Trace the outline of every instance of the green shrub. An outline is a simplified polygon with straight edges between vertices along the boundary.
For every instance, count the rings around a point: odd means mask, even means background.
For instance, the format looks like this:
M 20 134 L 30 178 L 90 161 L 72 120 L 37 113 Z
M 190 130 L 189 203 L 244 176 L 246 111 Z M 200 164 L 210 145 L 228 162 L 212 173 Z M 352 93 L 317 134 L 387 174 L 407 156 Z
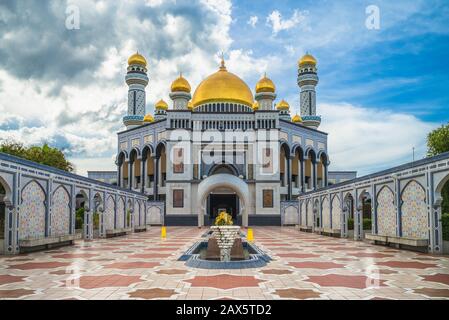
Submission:
M 372 220 L 368 218 L 364 218 L 366 219 L 363 219 L 363 230 L 371 230 L 372 228 Z
M 443 238 L 445 241 L 449 241 L 449 213 L 447 213 L 442 215 L 442 220 L 441 218 L 442 224 L 443 234 Z
M 350 218 L 348 220 L 348 230 L 354 230 L 354 219 Z
M 85 210 L 84 208 L 80 208 L 76 211 L 75 228 L 76 229 L 82 229 L 84 224 L 84 214 Z
M 94 230 L 95 229 L 99 229 L 100 221 L 100 217 L 99 213 L 95 212 L 93 215 Z
M 84 222 L 82 218 L 81 220 L 81 218 L 77 216 L 75 222 L 75 229 L 78 230 L 82 229 L 83 227 Z

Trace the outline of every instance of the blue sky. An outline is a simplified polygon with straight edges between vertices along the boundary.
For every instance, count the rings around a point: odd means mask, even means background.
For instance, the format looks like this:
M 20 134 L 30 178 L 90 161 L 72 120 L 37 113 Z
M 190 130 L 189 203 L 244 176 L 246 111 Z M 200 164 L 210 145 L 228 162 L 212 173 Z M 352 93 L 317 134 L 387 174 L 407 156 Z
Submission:
M 449 121 L 449 64 L 446 57 L 449 52 L 449 9 L 446 1 L 429 1 L 422 7 L 416 2 L 416 11 L 412 10 L 406 16 L 398 17 L 394 11 L 402 8 L 407 8 L 412 1 L 399 1 L 400 5 L 389 7 L 386 1 L 243 1 L 235 5 L 233 15 L 235 22 L 230 30 L 234 40 L 233 47 L 254 51 L 254 55 L 265 56 L 273 52 L 285 50 L 285 46 L 292 45 L 298 53 L 307 49 L 319 59 L 320 81 L 318 100 L 327 103 L 344 102 L 369 107 L 393 109 L 413 114 L 425 121 L 445 122 Z M 279 11 L 284 19 L 290 19 L 293 10 L 305 11 L 306 20 L 295 27 L 273 35 L 271 25 L 266 23 L 266 17 L 275 10 Z M 289 95 L 294 83 L 296 71 L 292 60 L 292 68 L 277 74 L 275 69 L 269 71 L 281 79 L 277 81 L 280 94 Z M 368 30 L 365 26 L 366 15 L 365 8 L 371 4 L 377 4 L 380 10 L 381 30 Z M 258 16 L 258 22 L 254 28 L 246 23 L 251 16 Z M 333 27 L 344 32 L 334 37 Z M 322 40 L 330 35 L 334 38 L 322 42 Z M 289 80 L 282 82 L 282 76 Z M 328 30 L 323 26 L 332 26 Z M 302 27 L 307 24 L 310 29 Z M 426 12 L 419 11 L 424 7 Z
M 217 69 L 220 52 L 224 51 L 229 71 L 239 74 L 252 89 L 266 71 L 277 86 L 278 100 L 285 98 L 291 104 L 293 114 L 299 110 L 299 89 L 296 83 L 298 60 L 307 50 L 318 59 L 320 83 L 317 89 L 318 113 L 324 118 L 320 129 L 329 133 L 329 150 L 332 170 L 357 170 L 361 175 L 413 160 L 411 150 L 415 147 L 417 159 L 426 155 L 425 137 L 429 131 L 449 121 L 449 3 L 443 0 L 397 1 L 330 1 L 132 0 L 121 1 L 83 0 L 58 1 L 5 0 L 0 3 L 0 137 L 20 140 L 28 144 L 47 142 L 63 149 L 76 165 L 78 173 L 85 174 L 87 170 L 113 170 L 117 144 L 116 132 L 123 128 L 121 120 L 126 111 L 127 88 L 124 82 L 127 57 L 137 50 L 144 54 L 149 62 L 150 83 L 147 89 L 147 112 L 153 112 L 153 104 L 161 98 L 168 100 L 169 86 L 181 70 L 194 89 L 202 79 Z M 80 11 L 80 28 L 72 31 L 65 28 L 67 5 L 75 5 Z M 365 24 L 369 4 L 379 7 L 380 30 L 369 30 Z

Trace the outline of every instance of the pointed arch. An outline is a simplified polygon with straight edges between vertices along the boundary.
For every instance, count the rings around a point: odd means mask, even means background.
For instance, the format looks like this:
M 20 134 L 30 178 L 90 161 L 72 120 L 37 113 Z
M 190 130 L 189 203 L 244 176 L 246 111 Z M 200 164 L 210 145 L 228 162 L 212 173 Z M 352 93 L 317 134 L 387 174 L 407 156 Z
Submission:
M 105 205 L 104 218 L 104 227 L 106 231 L 114 230 L 115 228 L 115 206 L 116 206 L 114 197 L 110 194 L 107 198 Z
M 125 201 L 121 195 L 118 199 L 117 204 L 117 210 L 116 216 L 117 218 L 116 223 L 116 227 L 117 229 L 121 229 L 125 228 L 125 209 L 126 211 L 125 205 Z
M 61 185 L 53 192 L 52 203 L 52 208 L 50 216 L 50 236 L 62 236 L 70 234 L 71 206 L 71 199 L 70 194 L 66 187 Z
M 330 202 L 328 196 L 326 195 L 322 200 L 321 204 L 321 208 L 322 212 L 321 211 L 322 223 L 322 227 L 330 229 L 331 228 L 330 209 Z
M 332 229 L 342 229 L 341 218 L 342 212 L 341 207 L 341 203 L 340 199 L 338 195 L 334 195 L 334 197 L 332 199 Z
M 19 239 L 37 239 L 45 237 L 46 221 L 46 207 L 45 203 L 46 199 L 46 195 L 45 191 L 39 183 L 35 180 L 32 180 L 26 184 L 21 193 L 21 204 L 19 216 Z
M 423 239 L 429 239 L 428 224 L 428 213 L 426 201 L 426 195 L 425 188 L 415 180 L 411 180 L 406 185 L 401 195 L 402 204 L 401 207 L 401 216 L 402 236 Z
M 396 236 L 397 232 L 396 231 L 397 224 L 396 220 L 397 216 L 396 209 L 394 203 L 394 192 L 387 186 L 383 186 L 377 194 L 377 203 L 376 207 L 377 211 L 377 218 L 378 234 L 386 236 Z

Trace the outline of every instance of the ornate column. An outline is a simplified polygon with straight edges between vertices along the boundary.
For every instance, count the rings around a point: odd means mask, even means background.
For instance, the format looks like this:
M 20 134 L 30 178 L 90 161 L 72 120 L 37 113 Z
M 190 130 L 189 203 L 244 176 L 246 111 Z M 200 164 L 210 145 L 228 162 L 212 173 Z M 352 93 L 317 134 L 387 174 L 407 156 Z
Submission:
M 84 239 L 87 240 L 92 240 L 93 238 L 93 211 L 95 204 L 94 206 L 93 194 L 92 190 L 89 190 L 89 193 L 87 201 L 84 206 L 85 210 L 84 217 Z
M 117 169 L 118 175 L 117 184 L 119 187 L 123 187 L 123 182 L 122 180 L 123 174 L 122 172 L 123 164 L 117 164 Z
M 302 191 L 300 192 L 304 193 L 306 191 L 305 180 L 305 161 L 303 158 L 300 162 L 301 168 L 301 185 Z
M 154 201 L 157 201 L 158 199 L 158 192 L 159 174 L 159 160 L 157 156 L 154 159 L 154 176 L 153 197 Z
M 316 161 L 312 161 L 312 186 L 313 190 L 317 190 L 317 163 Z
M 363 213 L 363 204 L 361 203 L 357 193 L 356 192 L 357 197 L 356 204 L 356 209 L 354 213 L 354 240 L 358 241 L 362 240 L 362 232 L 364 232 L 360 229 L 363 227 L 363 221 L 362 217 Z
M 329 163 L 326 163 L 323 167 L 323 188 L 327 187 L 328 185 L 328 169 Z
M 18 226 L 18 218 L 17 207 L 13 205 L 13 204 L 10 200 L 5 198 L 4 200 L 5 204 L 5 225 L 6 229 L 5 238 L 5 255 L 11 255 L 18 254 L 19 252 Z
M 128 165 L 128 189 L 132 190 L 133 176 L 132 167 L 133 169 L 133 163 L 130 158 Z
M 146 170 L 147 156 L 142 156 L 141 163 L 141 171 L 140 169 L 141 175 L 141 193 L 145 193 L 146 182 L 147 178 Z
M 287 181 L 288 185 L 288 191 L 287 200 L 289 200 L 289 202 L 292 198 L 292 158 L 289 154 L 287 157 L 287 171 L 288 177 Z

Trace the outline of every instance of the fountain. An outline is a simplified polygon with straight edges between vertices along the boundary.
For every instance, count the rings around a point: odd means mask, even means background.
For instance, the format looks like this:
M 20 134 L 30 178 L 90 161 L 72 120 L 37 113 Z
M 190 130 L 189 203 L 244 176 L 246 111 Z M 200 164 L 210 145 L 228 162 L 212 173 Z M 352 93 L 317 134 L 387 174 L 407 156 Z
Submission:
M 186 261 L 186 265 L 190 267 L 209 269 L 232 269 L 255 268 L 264 266 L 272 259 L 256 246 L 243 239 L 246 236 L 240 232 L 240 227 L 233 225 L 231 216 L 222 211 L 215 221 L 215 226 L 211 227 L 211 231 L 207 232 L 204 236 L 207 240 L 201 240 L 196 243 L 179 258 L 179 261 Z

